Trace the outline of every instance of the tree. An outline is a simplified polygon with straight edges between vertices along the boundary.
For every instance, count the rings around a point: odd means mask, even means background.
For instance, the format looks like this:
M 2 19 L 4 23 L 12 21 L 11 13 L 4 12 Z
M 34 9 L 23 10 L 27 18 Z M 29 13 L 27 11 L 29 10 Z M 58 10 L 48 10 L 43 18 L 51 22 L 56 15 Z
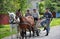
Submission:
M 24 13 L 27 8 L 28 8 L 29 4 L 26 2 L 29 0 L 20 0 L 20 8 L 23 13 Z
M 39 3 L 39 12 L 40 14 L 44 13 L 45 10 L 44 1 L 43 1 Z
M 7 13 L 8 11 L 13 12 L 15 12 L 17 9 L 21 9 L 23 12 L 27 7 L 27 0 L 0 0 L 0 13 Z
M 55 11 L 56 7 L 56 5 L 53 5 L 51 0 L 45 0 L 45 8 L 49 8 L 51 12 Z

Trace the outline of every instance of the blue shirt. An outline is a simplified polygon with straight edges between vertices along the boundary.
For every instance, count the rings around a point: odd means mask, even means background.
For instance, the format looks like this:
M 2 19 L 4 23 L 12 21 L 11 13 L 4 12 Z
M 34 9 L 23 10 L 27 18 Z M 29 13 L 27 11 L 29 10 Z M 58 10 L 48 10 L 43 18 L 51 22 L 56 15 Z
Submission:
M 52 18 L 53 16 L 51 12 L 45 12 L 44 16 L 47 20 L 50 20 L 50 18 Z M 52 19 L 51 20 L 52 20 Z

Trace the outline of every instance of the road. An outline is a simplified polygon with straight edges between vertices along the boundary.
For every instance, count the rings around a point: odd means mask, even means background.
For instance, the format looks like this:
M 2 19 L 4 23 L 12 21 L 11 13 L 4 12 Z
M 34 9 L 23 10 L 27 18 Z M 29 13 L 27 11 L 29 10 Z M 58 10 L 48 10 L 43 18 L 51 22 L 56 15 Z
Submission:
M 55 26 L 57 27 L 52 27 L 50 30 L 50 32 L 48 36 L 45 36 L 46 32 L 41 30 L 40 36 L 37 37 L 37 36 L 29 38 L 27 39 L 60 39 L 60 26 Z M 9 35 L 9 37 L 2 38 L 5 39 L 11 39 Z M 13 35 L 14 39 L 16 39 L 15 34 L 14 37 Z

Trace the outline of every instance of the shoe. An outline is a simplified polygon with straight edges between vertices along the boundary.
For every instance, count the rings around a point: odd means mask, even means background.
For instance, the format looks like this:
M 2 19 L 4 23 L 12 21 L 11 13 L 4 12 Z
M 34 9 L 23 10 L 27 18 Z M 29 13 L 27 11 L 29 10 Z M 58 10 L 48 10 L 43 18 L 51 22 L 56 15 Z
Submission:
M 47 34 L 44 36 L 48 36 L 48 32 Z
M 47 36 L 49 35 L 44 35 Z

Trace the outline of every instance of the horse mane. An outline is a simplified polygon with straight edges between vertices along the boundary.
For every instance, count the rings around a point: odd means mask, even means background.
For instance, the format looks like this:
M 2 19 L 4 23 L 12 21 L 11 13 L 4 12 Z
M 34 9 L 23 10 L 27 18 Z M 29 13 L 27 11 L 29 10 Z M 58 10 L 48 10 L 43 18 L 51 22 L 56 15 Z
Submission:
M 26 20 L 27 19 L 23 16 L 20 17 L 20 22 L 25 22 Z

